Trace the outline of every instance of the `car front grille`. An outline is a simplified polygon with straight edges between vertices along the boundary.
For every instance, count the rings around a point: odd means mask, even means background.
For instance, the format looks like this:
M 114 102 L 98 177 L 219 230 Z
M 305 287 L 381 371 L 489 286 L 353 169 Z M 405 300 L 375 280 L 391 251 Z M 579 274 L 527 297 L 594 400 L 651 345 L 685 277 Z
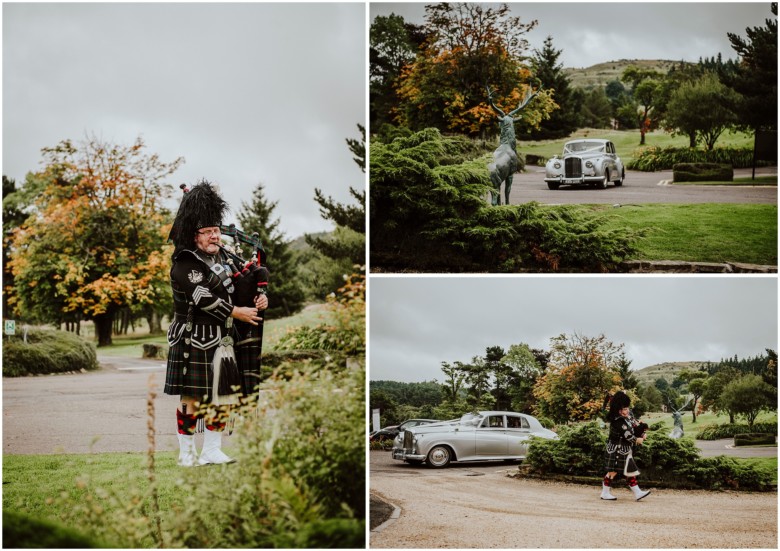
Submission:
M 409 431 L 404 431 L 403 444 L 403 448 L 407 450 L 411 450 L 413 446 L 413 434 Z
M 565 159 L 565 178 L 578 178 L 582 176 L 582 162 L 580 158 L 574 157 Z

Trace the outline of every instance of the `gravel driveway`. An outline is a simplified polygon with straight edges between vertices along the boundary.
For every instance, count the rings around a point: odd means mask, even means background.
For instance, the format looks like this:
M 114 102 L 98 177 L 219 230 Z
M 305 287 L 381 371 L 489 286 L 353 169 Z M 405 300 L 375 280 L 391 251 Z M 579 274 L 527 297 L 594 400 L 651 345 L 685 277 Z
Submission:
M 599 487 L 509 478 L 505 474 L 516 467 L 500 462 L 459 465 L 440 470 L 412 466 L 390 459 L 390 452 L 372 451 L 370 455 L 370 486 L 372 494 L 401 508 L 400 517 L 385 529 L 370 534 L 370 547 L 375 548 L 744 548 L 777 548 L 777 492 L 765 493 L 689 491 L 656 489 L 644 500 L 636 502 L 625 485 L 618 485 L 613 492 L 619 499 L 613 503 L 599 500 Z

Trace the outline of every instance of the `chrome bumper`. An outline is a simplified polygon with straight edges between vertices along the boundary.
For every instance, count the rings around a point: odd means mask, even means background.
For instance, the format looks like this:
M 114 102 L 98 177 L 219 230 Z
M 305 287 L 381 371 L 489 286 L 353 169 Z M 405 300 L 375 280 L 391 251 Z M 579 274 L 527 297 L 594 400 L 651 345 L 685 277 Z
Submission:
M 392 458 L 396 460 L 400 460 L 402 461 L 410 459 L 413 460 L 419 460 L 421 461 L 425 459 L 424 455 L 413 454 L 405 449 L 392 449 Z
M 570 185 L 590 183 L 599 183 L 604 182 L 605 178 L 604 176 L 582 176 L 578 178 L 566 178 L 562 175 L 555 177 L 550 177 L 543 179 L 547 183 L 557 183 L 561 185 Z

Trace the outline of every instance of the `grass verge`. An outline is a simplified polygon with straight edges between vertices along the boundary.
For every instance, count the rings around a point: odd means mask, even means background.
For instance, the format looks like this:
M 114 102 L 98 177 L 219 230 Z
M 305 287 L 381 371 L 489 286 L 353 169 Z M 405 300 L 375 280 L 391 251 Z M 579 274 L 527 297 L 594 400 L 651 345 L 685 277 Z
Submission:
M 646 236 L 637 242 L 638 253 L 633 257 L 638 260 L 670 260 L 700 262 L 736 262 L 766 265 L 777 265 L 777 205 L 731 204 L 650 204 L 646 205 L 629 205 L 618 208 L 602 205 L 588 205 L 582 207 L 605 216 L 605 229 L 624 229 L 646 231 Z

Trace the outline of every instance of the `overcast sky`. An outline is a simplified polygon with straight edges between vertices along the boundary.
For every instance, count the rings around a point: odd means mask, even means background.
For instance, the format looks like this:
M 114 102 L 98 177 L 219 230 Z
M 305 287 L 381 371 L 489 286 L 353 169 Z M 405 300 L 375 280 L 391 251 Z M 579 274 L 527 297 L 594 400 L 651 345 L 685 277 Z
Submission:
M 768 348 L 777 349 L 778 321 L 776 277 L 623 277 L 619 276 L 585 277 L 528 276 L 520 277 L 392 277 L 372 276 L 370 284 L 370 379 L 412 382 L 443 380 L 441 362 L 467 361 L 484 354 L 487 347 L 499 345 L 506 350 L 513 344 L 527 343 L 530 347 L 549 350 L 550 339 L 564 333 L 595 337 L 602 333 L 615 344 L 623 343 L 633 370 L 659 363 L 677 361 L 716 361 L 736 354 L 740 357 L 760 355 Z
M 267 199 L 279 202 L 275 214 L 288 238 L 309 232 L 332 229 L 332 223 L 322 220 L 313 194 L 316 186 L 339 201 L 351 203 L 349 185 L 362 190 L 365 180 L 344 140 L 361 137 L 356 125 L 366 123 L 365 5 L 361 3 L 207 4 L 3 3 L 3 173 L 22 184 L 27 172 L 41 169 L 40 150 L 66 139 L 81 141 L 89 134 L 113 143 L 131 145 L 139 135 L 145 140 L 148 153 L 157 153 L 165 163 L 182 156 L 186 162 L 169 181 L 177 188 L 173 208 L 178 208 L 180 182 L 192 184 L 203 177 L 219 184 L 234 216 L 259 183 L 264 184 Z
M 619 2 L 613 3 L 572 2 L 509 2 L 512 14 L 520 17 L 524 24 L 536 19 L 540 24 L 526 36 L 532 47 L 541 49 L 547 36 L 552 36 L 554 49 L 563 50 L 558 62 L 567 68 L 589 67 L 599 63 L 624 59 L 660 59 L 697 62 L 700 58 L 717 56 L 720 51 L 724 59 L 737 58 L 725 33 L 730 32 L 745 36 L 745 27 L 765 26 L 765 19 L 772 17 L 769 2 L 693 3 L 664 2 L 660 3 Z M 395 13 L 416 24 L 424 23 L 424 3 L 371 3 L 370 18 Z M 498 3 L 489 3 L 485 6 L 498 7 Z

